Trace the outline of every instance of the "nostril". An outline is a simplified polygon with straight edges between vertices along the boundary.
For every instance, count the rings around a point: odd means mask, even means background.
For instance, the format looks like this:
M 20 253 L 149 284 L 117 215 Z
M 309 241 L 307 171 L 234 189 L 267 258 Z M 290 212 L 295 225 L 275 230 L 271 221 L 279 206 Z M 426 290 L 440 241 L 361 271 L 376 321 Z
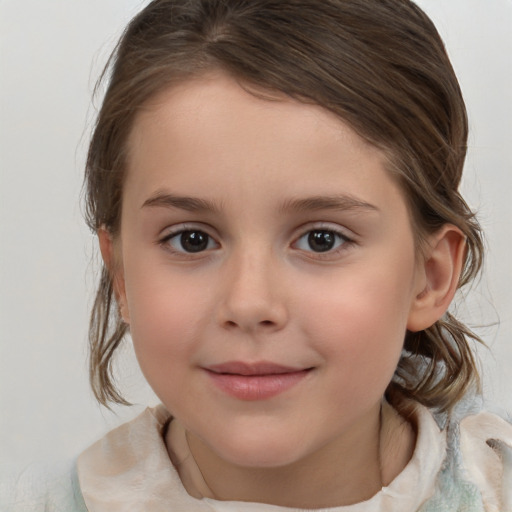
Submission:
M 260 321 L 257 325 L 261 327 L 272 327 L 276 325 L 274 321 L 268 320 L 262 320 L 264 321 Z M 240 325 L 235 321 L 229 320 L 225 322 L 225 326 L 229 328 L 233 328 L 240 327 Z

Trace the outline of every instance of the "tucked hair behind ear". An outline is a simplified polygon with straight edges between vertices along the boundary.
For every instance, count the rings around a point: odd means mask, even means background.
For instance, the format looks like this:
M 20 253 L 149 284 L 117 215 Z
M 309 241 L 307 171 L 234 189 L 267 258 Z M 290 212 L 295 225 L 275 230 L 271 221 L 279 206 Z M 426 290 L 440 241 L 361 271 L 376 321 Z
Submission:
M 461 91 L 439 35 L 429 18 L 410 0 L 155 0 L 139 13 L 128 26 L 112 56 L 103 78 L 109 82 L 90 145 L 86 173 L 86 212 L 88 224 L 95 231 L 104 226 L 114 238 L 119 235 L 127 139 L 138 111 L 156 94 L 172 85 L 214 69 L 224 70 L 254 91 L 279 91 L 299 101 L 319 104 L 350 124 L 362 137 L 384 151 L 388 158 L 388 168 L 401 187 L 408 202 L 419 248 L 426 237 L 448 222 L 458 227 L 467 239 L 467 252 L 460 286 L 472 281 L 481 267 L 483 250 L 479 225 L 458 191 L 465 157 L 468 126 Z M 478 375 L 469 342 L 478 337 L 449 313 L 431 328 L 406 335 L 403 354 L 391 387 L 424 404 L 444 410 L 450 409 L 471 386 L 478 384 Z M 92 313 L 90 333 L 90 374 L 93 389 L 100 403 L 125 402 L 112 382 L 111 361 L 127 330 L 113 304 L 112 281 L 104 268 Z

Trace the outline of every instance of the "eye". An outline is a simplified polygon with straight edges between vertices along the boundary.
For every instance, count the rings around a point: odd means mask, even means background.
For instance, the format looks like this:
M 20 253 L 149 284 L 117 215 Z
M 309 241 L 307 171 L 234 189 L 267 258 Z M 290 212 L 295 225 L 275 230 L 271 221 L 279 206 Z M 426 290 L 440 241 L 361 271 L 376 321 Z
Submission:
M 327 229 L 315 229 L 309 231 L 300 237 L 295 244 L 296 248 L 306 251 L 310 251 L 318 253 L 323 253 L 337 249 L 345 243 L 349 241 L 347 237 L 333 230 Z
M 216 248 L 219 245 L 214 241 L 212 237 L 203 231 L 199 230 L 189 230 L 184 230 L 168 236 L 161 242 L 171 247 L 174 251 L 182 253 L 197 253 Z

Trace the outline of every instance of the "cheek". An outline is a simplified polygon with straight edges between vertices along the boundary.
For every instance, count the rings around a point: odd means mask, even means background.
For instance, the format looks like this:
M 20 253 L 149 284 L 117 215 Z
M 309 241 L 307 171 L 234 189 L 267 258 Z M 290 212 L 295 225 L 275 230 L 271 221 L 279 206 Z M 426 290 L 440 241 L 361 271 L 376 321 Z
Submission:
M 153 267 L 141 272 L 126 272 L 126 292 L 130 318 L 130 330 L 136 354 L 143 372 L 150 383 L 165 376 L 169 378 L 171 367 L 173 376 L 185 369 L 199 339 L 198 333 L 201 328 L 201 319 L 205 317 L 200 310 L 205 307 L 200 286 L 191 286 L 188 280 L 186 286 L 182 283 L 183 279 L 178 275 L 174 275 L 171 280 L 166 274 L 165 270 Z
M 388 272 L 379 271 L 351 272 L 338 281 L 331 280 L 316 300 L 312 299 L 306 304 L 303 312 L 310 320 L 308 327 L 308 337 L 314 341 L 316 350 L 321 353 L 324 359 L 337 367 L 344 376 L 344 381 L 348 387 L 354 388 L 373 384 L 384 389 L 392 378 L 402 350 L 411 298 L 410 280 L 400 272 L 395 272 L 388 267 Z

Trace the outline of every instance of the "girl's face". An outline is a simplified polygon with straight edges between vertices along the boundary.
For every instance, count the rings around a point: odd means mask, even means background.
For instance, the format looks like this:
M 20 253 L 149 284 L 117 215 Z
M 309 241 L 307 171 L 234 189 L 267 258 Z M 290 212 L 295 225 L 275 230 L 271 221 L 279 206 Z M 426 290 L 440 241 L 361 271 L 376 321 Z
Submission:
M 152 101 L 136 120 L 129 142 L 129 161 L 123 199 L 121 230 L 116 246 L 119 268 L 116 280 L 123 316 L 129 324 L 141 370 L 163 403 L 188 429 L 191 442 L 231 465 L 271 468 L 305 460 L 322 450 L 362 441 L 374 426 L 384 392 L 395 371 L 416 298 L 425 286 L 424 272 L 416 262 L 414 239 L 406 204 L 399 188 L 384 169 L 384 156 L 326 109 L 283 98 L 273 101 L 252 96 L 230 78 L 218 73 L 174 87 Z

